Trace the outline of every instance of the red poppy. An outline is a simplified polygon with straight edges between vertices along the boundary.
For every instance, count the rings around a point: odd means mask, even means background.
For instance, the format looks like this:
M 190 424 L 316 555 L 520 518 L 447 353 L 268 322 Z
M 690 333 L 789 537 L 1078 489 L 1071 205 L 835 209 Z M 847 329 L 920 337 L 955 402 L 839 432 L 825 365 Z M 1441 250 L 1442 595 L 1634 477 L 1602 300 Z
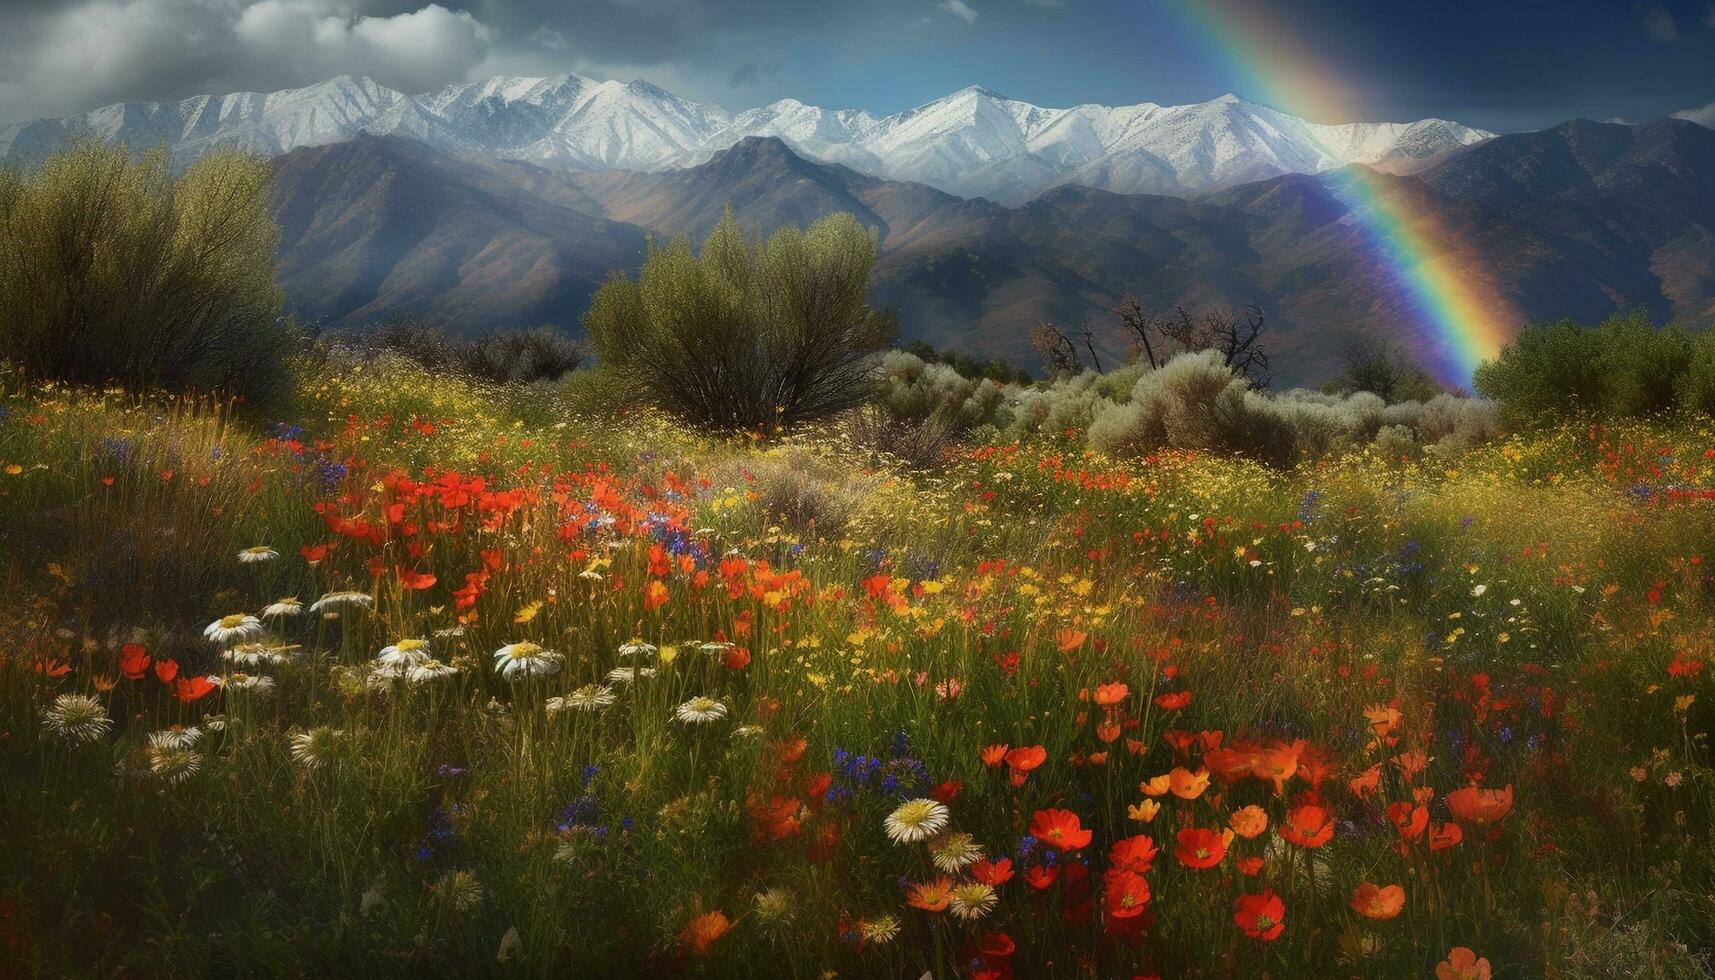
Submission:
M 1136 835 L 1116 842 L 1110 849 L 1109 862 L 1111 868 L 1142 874 L 1149 872 L 1159 851 L 1153 839 L 1148 835 Z
M 187 678 L 179 678 L 176 682 L 174 688 L 174 694 L 181 702 L 190 703 L 200 699 L 212 691 L 218 686 L 215 681 L 203 676 Z
M 1286 821 L 1279 825 L 1279 834 L 1288 842 L 1307 848 L 1319 848 L 1333 838 L 1334 824 L 1326 808 L 1316 804 L 1305 804 L 1293 808 L 1288 812 Z
M 945 804 L 950 804 L 960 795 L 965 785 L 957 779 L 949 779 L 933 787 L 930 792 L 930 797 L 938 802 Z
M 1076 851 L 1088 845 L 1093 837 L 1092 831 L 1082 828 L 1079 815 L 1067 810 L 1051 808 L 1035 811 L 1029 833 L 1050 848 L 1059 851 Z
M 1116 919 L 1126 919 L 1141 915 L 1151 897 L 1150 885 L 1140 874 L 1127 870 L 1111 870 L 1106 877 L 1105 907 L 1110 917 Z
M 1234 921 L 1248 937 L 1264 941 L 1273 941 L 1283 932 L 1284 903 L 1272 890 L 1266 889 L 1259 894 L 1239 896 L 1234 903 Z
M 1387 809 L 1388 815 L 1403 840 L 1414 840 L 1424 832 L 1428 823 L 1428 809 L 1422 805 L 1413 806 L 1410 802 L 1401 801 L 1390 804 Z
M 1040 745 L 1015 748 L 1006 752 L 1004 758 L 1009 767 L 1010 782 L 1015 786 L 1022 786 L 1031 772 L 1045 761 L 1047 756 L 1045 748 Z
M 1236 862 L 1236 866 L 1241 873 L 1247 876 L 1255 876 L 1259 874 L 1265 865 L 1265 858 L 1258 856 L 1249 856 L 1240 858 Z
M 728 669 L 741 670 L 751 662 L 751 654 L 746 646 L 733 646 L 726 651 L 723 657 L 723 663 Z
M 1463 833 L 1461 826 L 1453 821 L 1444 824 L 1436 825 L 1429 830 L 1429 846 L 1432 853 L 1448 849 L 1457 845 L 1462 841 Z
M 997 887 L 1012 879 L 1014 875 L 1012 861 L 1008 858 L 1002 857 L 997 859 L 983 859 L 972 865 L 970 871 L 972 878 L 978 882 Z
M 1179 831 L 1176 835 L 1175 855 L 1181 864 L 1194 869 L 1209 869 L 1220 863 L 1226 853 L 1227 837 L 1220 831 L 1192 827 Z
M 1164 710 L 1179 710 L 1188 706 L 1192 700 L 1192 691 L 1182 691 L 1169 694 L 1158 695 L 1154 700 L 1156 705 Z
M 1449 809 L 1455 817 L 1467 822 L 1482 825 L 1498 822 L 1510 812 L 1513 804 L 1513 787 L 1510 783 L 1502 789 L 1497 790 L 1468 786 L 1447 794 L 1446 801 Z
M 401 568 L 398 575 L 400 584 L 403 589 L 416 591 L 429 588 L 436 584 L 437 578 L 434 574 Z
M 1058 865 L 1052 868 L 1041 865 L 1032 865 L 1024 871 L 1024 880 L 1034 890 L 1044 890 L 1052 886 L 1059 877 L 1060 870 Z
M 129 680 L 139 680 L 143 678 L 150 664 L 150 656 L 142 645 L 128 643 L 122 646 L 119 667 L 123 675 Z
M 178 665 L 175 659 L 168 659 L 156 660 L 154 668 L 156 675 L 163 684 L 170 684 L 178 674 Z

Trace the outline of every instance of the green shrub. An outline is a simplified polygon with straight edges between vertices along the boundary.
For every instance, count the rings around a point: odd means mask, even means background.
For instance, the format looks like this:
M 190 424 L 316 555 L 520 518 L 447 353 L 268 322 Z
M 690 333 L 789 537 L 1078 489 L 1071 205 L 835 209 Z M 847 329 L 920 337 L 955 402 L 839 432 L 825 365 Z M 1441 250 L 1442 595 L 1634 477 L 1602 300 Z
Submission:
M 729 212 L 695 254 L 686 237 L 651 249 L 637 281 L 617 272 L 600 288 L 583 320 L 603 365 L 629 378 L 659 406 L 691 423 L 715 427 L 770 431 L 833 415 L 867 401 L 878 385 L 877 355 L 897 333 L 893 315 L 869 309 L 864 300 L 878 239 L 847 213 L 822 218 L 807 230 L 783 228 L 764 241 L 747 239 Z
M 357 339 L 357 345 L 370 355 L 387 351 L 404 356 L 434 371 L 456 371 L 476 379 L 498 383 L 555 381 L 578 368 L 585 354 L 578 342 L 546 326 L 524 331 L 490 332 L 474 340 L 453 339 L 431 325 L 409 317 L 396 317 L 379 325 Z
M 0 170 L 0 346 L 30 377 L 93 385 L 220 391 L 258 401 L 285 393 L 295 333 L 280 317 L 281 297 L 271 275 L 277 228 L 267 210 L 268 165 L 259 159 L 231 153 L 211 154 L 174 178 L 163 150 L 133 159 L 123 147 L 91 141 L 54 156 L 31 174 Z
M 1478 367 L 1474 380 L 1477 390 L 1499 402 L 1508 414 L 1521 419 L 1589 413 L 1609 417 L 1641 417 L 1680 407 L 1706 411 L 1715 390 L 1715 359 L 1708 334 L 1691 335 L 1676 327 L 1657 329 L 1642 311 L 1612 315 L 1593 329 L 1569 320 L 1527 327 L 1497 358 Z

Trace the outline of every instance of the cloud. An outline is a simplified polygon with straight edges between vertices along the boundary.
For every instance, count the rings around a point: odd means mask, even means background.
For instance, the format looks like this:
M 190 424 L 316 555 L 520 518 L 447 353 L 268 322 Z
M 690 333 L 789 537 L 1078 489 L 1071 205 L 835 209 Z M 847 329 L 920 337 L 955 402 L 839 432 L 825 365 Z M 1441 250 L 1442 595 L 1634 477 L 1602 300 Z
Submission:
M 569 46 L 563 34 L 543 23 L 528 35 L 528 40 L 538 46 L 551 51 L 560 51 L 567 50 Z
M 972 23 L 978 18 L 978 12 L 962 0 L 942 0 L 938 7 L 962 19 L 967 23 Z
M 1672 114 L 1672 118 L 1688 120 L 1710 128 L 1715 128 L 1715 101 L 1698 108 L 1690 108 L 1681 110 Z
M 434 3 L 384 14 L 369 14 L 325 0 L 80 0 L 68 5 L 0 19 L 0 121 L 76 112 L 109 102 L 174 98 L 202 92 L 265 91 L 311 84 L 337 74 L 367 75 L 392 88 L 420 91 L 461 80 L 491 53 L 495 31 L 472 14 Z
M 772 62 L 760 64 L 750 61 L 741 64 L 734 68 L 728 82 L 729 87 L 735 88 L 754 84 L 764 78 L 772 77 L 778 74 L 781 66 L 778 62 Z
M 1655 6 L 1646 10 L 1644 14 L 1644 28 L 1646 36 L 1651 40 L 1662 43 L 1672 43 L 1680 40 L 1680 31 L 1677 21 L 1672 12 L 1663 7 Z

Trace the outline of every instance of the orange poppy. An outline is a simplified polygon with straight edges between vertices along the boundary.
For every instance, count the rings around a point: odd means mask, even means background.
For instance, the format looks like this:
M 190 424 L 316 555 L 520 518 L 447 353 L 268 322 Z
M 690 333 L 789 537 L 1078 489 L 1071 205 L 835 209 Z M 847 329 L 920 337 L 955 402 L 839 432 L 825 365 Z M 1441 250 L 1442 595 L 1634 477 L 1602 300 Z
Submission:
M 1348 785 L 1352 793 L 1361 798 L 1366 798 L 1379 788 L 1381 768 L 1379 763 L 1368 768 L 1362 773 L 1349 781 Z
M 908 905 L 933 913 L 944 911 L 950 905 L 953 883 L 950 878 L 944 876 L 934 881 L 911 885 L 907 892 L 906 900 Z
M 1503 819 L 1511 810 L 1513 803 L 1513 786 L 1509 784 L 1500 790 L 1482 789 L 1475 786 L 1468 786 L 1449 793 L 1445 799 L 1452 814 L 1461 820 L 1480 825 L 1495 823 Z
M 1370 919 L 1379 921 L 1392 919 L 1397 916 L 1404 907 L 1405 893 L 1402 887 L 1398 885 L 1378 886 L 1369 882 L 1364 882 L 1355 889 L 1350 900 L 1350 905 L 1358 914 Z
M 1060 631 L 1057 635 L 1057 642 L 1060 651 L 1064 653 L 1070 652 L 1082 646 L 1087 638 L 1087 632 L 1067 629 Z
M 1195 774 L 1182 767 L 1175 767 L 1169 774 L 1169 783 L 1170 791 L 1179 798 L 1189 800 L 1196 799 L 1207 789 L 1209 782 L 1209 774 L 1207 768 L 1200 768 Z
M 1109 706 L 1117 704 L 1125 700 L 1130 695 L 1129 686 L 1122 682 L 1115 682 L 1097 686 L 1094 692 L 1094 702 L 1100 706 Z
M 1456 947 L 1450 951 L 1448 958 L 1437 965 L 1435 975 L 1438 980 L 1491 980 L 1491 964 L 1487 959 L 1478 957 L 1475 952 L 1467 947 Z
M 1172 783 L 1170 774 L 1162 774 L 1141 782 L 1139 787 L 1141 792 L 1151 797 L 1164 795 L 1170 790 Z
M 1284 903 L 1272 890 L 1266 889 L 1259 894 L 1239 896 L 1234 903 L 1234 921 L 1248 937 L 1263 941 L 1273 941 L 1283 932 Z
M 689 951 L 698 955 L 705 954 L 713 944 L 731 928 L 731 922 L 722 911 L 717 910 L 694 917 L 684 928 L 679 936 L 682 945 Z
M 1164 710 L 1175 711 L 1186 707 L 1192 702 L 1192 691 L 1182 691 L 1169 694 L 1158 695 L 1154 700 L 1155 704 Z
M 1252 760 L 1251 771 L 1257 778 L 1273 782 L 1276 794 L 1283 793 L 1285 783 L 1295 775 L 1299 768 L 1299 758 L 1305 744 L 1301 740 L 1290 743 L 1280 743 L 1267 747 L 1256 753 Z
M 984 747 L 979 754 L 984 765 L 992 768 L 1000 765 L 1007 755 L 1009 746 L 1004 743 L 996 743 Z
M 1266 830 L 1269 824 L 1269 817 L 1265 810 L 1253 804 L 1244 807 L 1234 812 L 1229 819 L 1229 827 L 1242 838 L 1254 839 Z
M 1092 831 L 1082 828 L 1080 818 L 1069 810 L 1051 808 L 1035 811 L 1029 833 L 1052 849 L 1059 851 L 1076 851 L 1088 845 L 1093 837 Z
M 1195 869 L 1207 869 L 1219 864 L 1225 856 L 1228 840 L 1226 835 L 1218 831 L 1194 827 L 1179 831 L 1176 835 L 1175 856 L 1182 865 Z
M 1278 827 L 1281 837 L 1291 843 L 1308 848 L 1321 847 L 1332 838 L 1334 830 L 1333 820 L 1325 808 L 1316 804 L 1305 804 L 1293 808 L 1288 812 L 1286 821 Z

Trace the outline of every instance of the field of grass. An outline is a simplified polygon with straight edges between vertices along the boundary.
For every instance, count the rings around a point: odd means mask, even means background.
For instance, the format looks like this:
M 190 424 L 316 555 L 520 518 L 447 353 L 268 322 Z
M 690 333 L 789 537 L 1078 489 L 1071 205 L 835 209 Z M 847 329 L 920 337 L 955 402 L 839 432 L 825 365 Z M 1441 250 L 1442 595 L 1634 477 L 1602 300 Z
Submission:
M 277 423 L 216 406 L 0 384 L 0 959 L 4 976 L 160 977 L 419 975 L 910 977 L 1709 977 L 1715 932 L 1715 781 L 1707 735 L 1715 724 L 1715 422 L 1570 424 L 1406 462 L 1365 450 L 1289 471 L 1187 453 L 1124 461 L 1092 454 L 1080 438 L 961 448 L 938 469 L 908 474 L 825 431 L 774 443 L 701 437 L 646 414 L 572 413 L 553 389 L 488 388 L 387 363 L 322 370 L 303 383 L 294 417 Z

